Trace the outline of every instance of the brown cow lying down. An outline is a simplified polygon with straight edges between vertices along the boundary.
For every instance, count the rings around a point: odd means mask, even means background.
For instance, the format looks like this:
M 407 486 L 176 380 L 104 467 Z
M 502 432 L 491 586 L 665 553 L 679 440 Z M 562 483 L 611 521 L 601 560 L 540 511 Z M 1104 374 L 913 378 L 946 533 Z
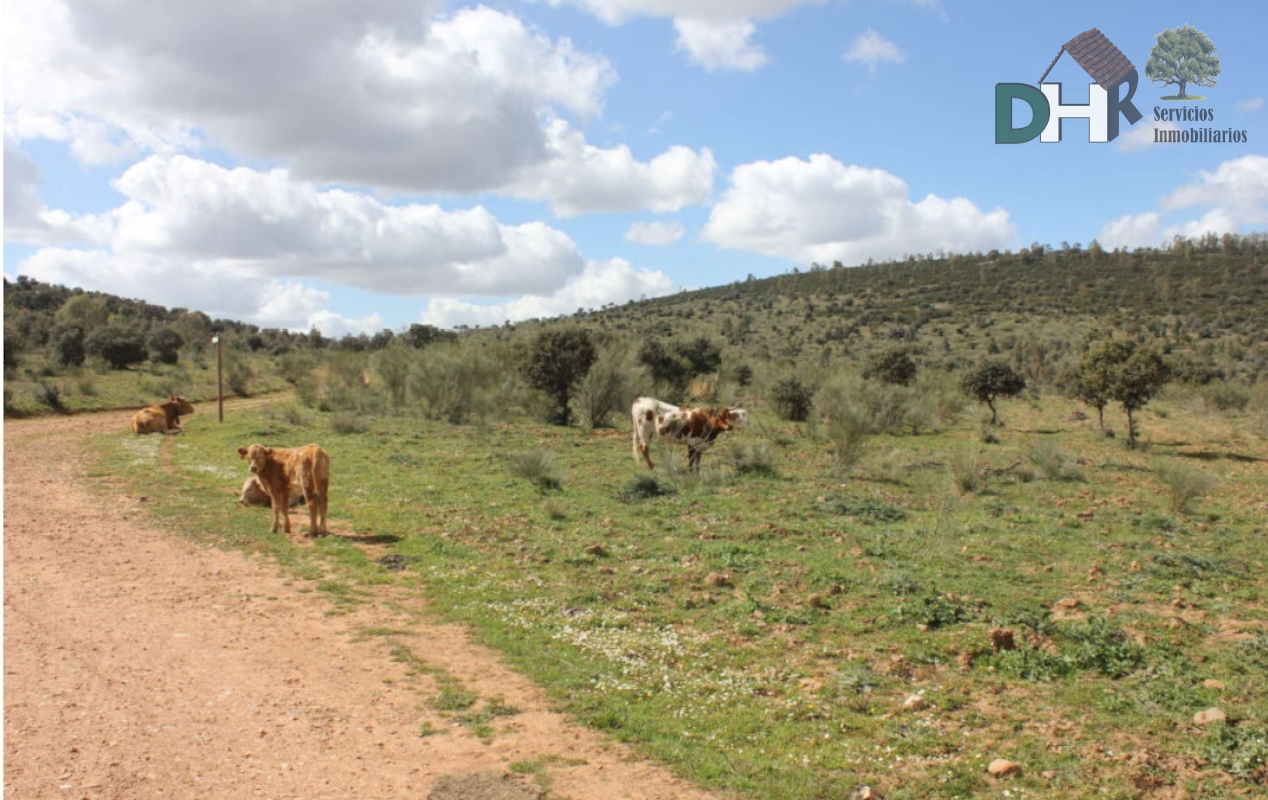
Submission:
M 273 513 L 271 532 L 276 533 L 281 522 L 286 534 L 291 532 L 289 515 L 291 486 L 298 486 L 308 507 L 310 518 L 309 537 L 327 534 L 326 523 L 330 462 L 328 454 L 316 444 L 290 449 L 268 447 L 254 443 L 250 447 L 238 449 L 239 457 L 248 461 L 249 470 L 269 497 Z
M 745 409 L 709 408 L 683 408 L 649 397 L 639 397 L 632 406 L 633 428 L 633 448 L 635 459 L 641 457 L 650 469 L 654 467 L 649 455 L 650 443 L 654 437 L 686 444 L 688 449 L 688 470 L 697 470 L 702 453 L 710 448 L 718 435 L 747 420 Z
M 180 414 L 193 414 L 195 409 L 188 399 L 179 395 L 172 395 L 169 400 L 161 404 L 151 405 L 140 410 L 131 418 L 131 426 L 134 433 L 139 435 L 151 433 L 176 434 L 183 431 L 180 421 Z
M 252 475 L 246 479 L 242 487 L 238 503 L 243 506 L 254 507 L 271 507 L 271 499 L 264 490 L 256 476 Z M 293 508 L 305 502 L 301 488 L 293 484 L 289 489 L 290 496 L 289 505 Z

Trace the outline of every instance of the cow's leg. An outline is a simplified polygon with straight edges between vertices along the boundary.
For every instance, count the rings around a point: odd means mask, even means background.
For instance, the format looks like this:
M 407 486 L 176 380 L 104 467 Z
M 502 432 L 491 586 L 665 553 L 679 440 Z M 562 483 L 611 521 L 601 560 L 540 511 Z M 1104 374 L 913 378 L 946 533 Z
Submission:
M 688 472 L 694 472 L 697 470 L 701 457 L 702 451 L 694 446 L 688 445 Z
M 289 487 L 285 487 L 280 490 L 279 496 L 273 498 L 273 504 L 275 519 L 273 531 L 276 532 L 277 528 L 277 518 L 279 514 L 283 522 L 284 533 L 291 534 L 291 527 L 289 515 L 290 502 L 289 491 Z

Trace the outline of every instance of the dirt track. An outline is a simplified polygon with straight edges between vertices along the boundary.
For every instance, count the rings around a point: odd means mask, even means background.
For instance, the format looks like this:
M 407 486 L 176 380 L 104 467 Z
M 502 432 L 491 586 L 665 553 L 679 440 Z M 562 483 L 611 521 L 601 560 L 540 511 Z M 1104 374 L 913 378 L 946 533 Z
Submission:
M 146 523 L 139 497 L 96 495 L 81 483 L 87 466 L 79 444 L 87 434 L 127 428 L 126 413 L 4 423 L 4 796 L 16 800 L 47 798 L 304 798 L 434 798 L 438 800 L 486 800 L 520 798 L 709 798 L 655 765 L 632 759 L 627 749 L 548 710 L 543 693 L 457 629 L 387 602 L 365 604 L 348 616 L 331 616 L 329 602 L 286 581 L 273 566 L 239 554 L 202 547 Z M 412 652 L 486 698 L 499 697 L 521 713 L 498 719 L 489 743 L 426 706 L 437 685 L 391 657 L 384 637 L 356 635 L 368 628 L 402 629 Z M 531 776 L 509 776 L 507 766 L 518 761 L 540 764 L 545 794 Z

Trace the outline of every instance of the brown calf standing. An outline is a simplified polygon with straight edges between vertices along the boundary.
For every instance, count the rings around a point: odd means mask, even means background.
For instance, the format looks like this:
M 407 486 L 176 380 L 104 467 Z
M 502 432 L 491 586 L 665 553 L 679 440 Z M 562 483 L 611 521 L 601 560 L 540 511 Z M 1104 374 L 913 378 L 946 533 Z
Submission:
M 312 444 L 296 448 L 275 448 L 253 443 L 250 447 L 238 449 L 239 457 L 248 461 L 249 470 L 269 497 L 273 513 L 271 532 L 277 533 L 280 521 L 287 535 L 291 532 L 289 515 L 291 486 L 298 486 L 308 507 L 310 518 L 309 537 L 327 534 L 326 521 L 330 464 L 329 455 L 318 445 Z

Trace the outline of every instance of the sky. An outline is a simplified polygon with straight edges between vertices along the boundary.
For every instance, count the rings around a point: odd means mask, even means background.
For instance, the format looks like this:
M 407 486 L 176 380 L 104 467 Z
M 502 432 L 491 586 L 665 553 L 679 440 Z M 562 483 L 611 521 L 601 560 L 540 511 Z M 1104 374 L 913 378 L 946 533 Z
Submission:
M 498 325 L 826 265 L 1096 241 L 1106 248 L 1156 246 L 1180 236 L 1268 231 L 1268 68 L 1268 7 L 1259 2 L 958 2 L 951 0 L 300 0 L 7 0 L 3 6 L 4 272 L 260 325 L 339 336 L 426 324 L 447 328 Z M 1036 84 L 1067 40 L 1096 27 L 1132 62 L 1141 77 L 1131 101 L 1143 116 L 1108 143 L 1088 141 L 1098 123 L 1066 118 L 1059 142 L 996 143 L 996 84 Z M 1187 88 L 1207 99 L 1186 103 L 1161 100 L 1177 88 L 1150 82 L 1144 72 L 1158 33 L 1190 24 L 1214 42 L 1221 71 L 1215 86 Z M 1090 76 L 1065 53 L 1047 76 L 1066 106 L 1090 102 Z M 1157 143 L 1166 130 L 1235 132 L 1237 141 Z M 1156 117 L 1176 108 L 1199 109 L 1207 120 L 1177 123 Z M 1013 100 L 1008 127 L 1022 128 L 1033 118 L 1026 103 Z

